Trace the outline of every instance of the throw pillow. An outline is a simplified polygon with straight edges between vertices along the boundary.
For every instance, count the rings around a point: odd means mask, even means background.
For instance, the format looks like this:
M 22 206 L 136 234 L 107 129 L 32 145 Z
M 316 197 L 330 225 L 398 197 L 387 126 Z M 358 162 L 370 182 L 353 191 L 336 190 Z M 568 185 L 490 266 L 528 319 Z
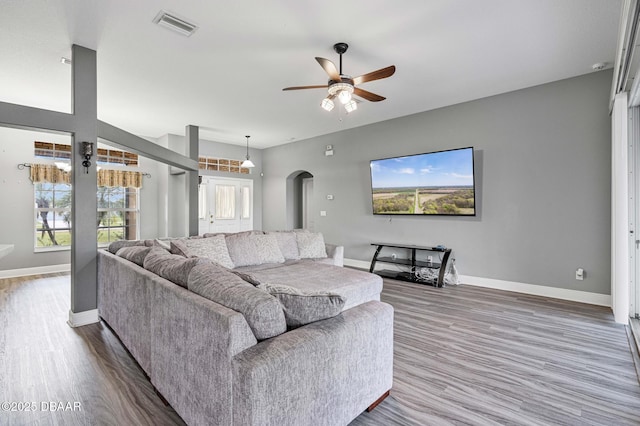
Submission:
M 296 236 L 295 232 L 269 232 L 268 235 L 275 235 L 277 241 L 281 252 L 285 260 L 299 260 L 300 258 Z
M 300 254 L 300 258 L 328 258 L 322 233 L 300 232 L 295 234 L 296 236 L 298 247 Z
M 283 307 L 286 322 L 288 327 L 294 328 L 317 321 L 333 317 L 339 314 L 342 310 L 346 301 L 344 297 L 339 295 L 327 292 L 303 292 L 295 288 L 283 285 L 275 285 L 266 283 L 260 284 L 257 288 L 262 289 L 274 296 L 279 300 Z
M 151 247 L 141 246 L 131 246 L 127 247 L 123 247 L 117 251 L 116 255 L 132 262 L 142 267 L 144 260 L 151 249 Z
M 171 254 L 179 255 L 185 257 L 191 257 L 190 254 L 189 249 L 186 245 L 185 241 L 183 240 L 175 240 L 170 242 L 170 248 L 169 250 Z
M 112 253 L 112 254 L 116 254 L 120 249 L 124 247 L 137 246 L 145 246 L 145 242 L 136 240 L 135 241 L 127 240 L 123 240 L 119 241 L 116 241 L 111 243 L 108 248 L 108 251 Z
M 260 264 L 277 263 L 284 263 L 285 259 L 280 249 L 275 235 L 271 234 L 257 234 L 249 236 L 254 242 L 256 246 L 260 260 Z
M 159 247 L 153 247 L 146 256 L 143 264 L 144 268 L 174 283 L 186 288 L 189 274 L 196 265 L 203 263 L 210 263 L 210 260 L 203 258 L 187 258 L 177 255 L 172 254 Z
M 185 253 L 188 257 L 202 257 L 207 258 L 229 269 L 234 268 L 234 264 L 229 254 L 224 236 L 220 235 L 215 237 L 195 239 L 183 239 L 178 241 L 177 245 L 181 247 L 181 250 L 186 250 Z M 180 243 L 184 243 L 184 246 L 180 246 Z M 176 244 L 176 240 L 172 242 Z
M 165 240 L 155 239 L 152 244 L 153 247 L 161 247 L 167 250 L 169 250 L 171 249 L 170 245 L 170 241 Z
M 199 295 L 242 314 L 258 340 L 263 340 L 284 333 L 287 328 L 285 318 L 281 304 L 272 296 L 244 281 L 230 271 L 216 264 L 206 264 L 194 267 L 188 278 L 188 289 Z
M 261 264 L 260 257 L 257 247 L 250 233 L 239 233 L 226 236 L 225 238 L 230 258 L 235 266 L 236 267 L 255 265 Z

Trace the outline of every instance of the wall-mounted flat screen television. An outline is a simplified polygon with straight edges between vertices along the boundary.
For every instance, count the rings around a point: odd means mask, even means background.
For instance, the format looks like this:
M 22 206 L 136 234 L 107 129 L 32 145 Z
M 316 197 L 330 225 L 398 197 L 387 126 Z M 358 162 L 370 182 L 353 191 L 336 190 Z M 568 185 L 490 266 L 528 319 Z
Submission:
M 457 149 L 384 159 L 372 160 L 370 164 L 372 188 L 373 213 L 380 215 L 446 215 L 475 216 L 475 197 L 473 147 Z

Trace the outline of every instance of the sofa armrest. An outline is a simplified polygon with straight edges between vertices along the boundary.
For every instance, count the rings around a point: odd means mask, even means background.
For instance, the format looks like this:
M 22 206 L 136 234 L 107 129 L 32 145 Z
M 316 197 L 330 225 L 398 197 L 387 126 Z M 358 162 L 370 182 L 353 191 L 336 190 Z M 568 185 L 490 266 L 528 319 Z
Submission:
M 153 293 L 151 362 L 152 366 L 151 382 L 189 425 L 232 424 L 232 387 L 231 360 L 234 355 L 258 343 L 242 314 L 218 304 L 163 279 L 155 284 Z
M 267 424 L 290 425 L 318 424 L 318 418 L 326 425 L 347 424 L 392 387 L 393 373 L 393 308 L 384 302 L 371 301 L 345 311 L 336 317 L 306 325 L 260 343 L 235 356 L 233 362 L 234 387 L 233 396 L 234 425 L 263 425 Z
M 344 253 L 344 246 L 337 245 L 325 243 L 325 246 L 328 258 L 333 259 L 333 265 L 343 267 Z

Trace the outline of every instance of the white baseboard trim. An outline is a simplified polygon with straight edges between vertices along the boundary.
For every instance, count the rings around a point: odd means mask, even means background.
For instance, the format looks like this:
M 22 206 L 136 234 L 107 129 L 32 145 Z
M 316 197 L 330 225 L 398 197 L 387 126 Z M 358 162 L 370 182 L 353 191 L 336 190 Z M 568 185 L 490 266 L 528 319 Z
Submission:
M 369 270 L 370 266 L 371 263 L 366 261 L 352 259 L 344 258 L 343 261 L 345 266 L 348 266 L 356 268 Z
M 463 275 L 459 275 L 459 279 L 462 284 L 522 293 L 539 296 L 584 303 L 602 306 L 611 307 L 611 296 L 603 294 L 540 285 L 486 278 Z M 359 260 L 345 258 L 343 265 L 362 269 L 369 270 L 370 262 Z
M 53 273 L 70 272 L 71 266 L 70 264 L 59 264 L 57 265 L 53 265 L 27 268 L 7 270 L 0 270 L 0 279 L 44 274 Z
M 73 328 L 74 327 L 78 327 L 99 322 L 99 316 L 98 309 L 91 310 L 75 313 L 69 310 L 69 316 L 68 325 Z
M 603 294 L 540 285 L 501 280 L 463 275 L 459 275 L 459 279 L 462 284 L 503 290 L 539 296 L 578 302 L 602 306 L 611 307 L 611 296 Z

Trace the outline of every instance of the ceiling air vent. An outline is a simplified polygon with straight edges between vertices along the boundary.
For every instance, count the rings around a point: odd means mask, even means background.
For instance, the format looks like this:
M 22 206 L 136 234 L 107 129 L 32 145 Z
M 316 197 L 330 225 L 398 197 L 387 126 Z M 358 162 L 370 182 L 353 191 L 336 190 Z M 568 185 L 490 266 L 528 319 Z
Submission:
M 196 31 L 197 27 L 195 24 L 190 23 L 183 19 L 169 13 L 165 11 L 160 11 L 153 20 L 153 22 L 159 25 L 176 32 L 187 37 L 192 35 Z

